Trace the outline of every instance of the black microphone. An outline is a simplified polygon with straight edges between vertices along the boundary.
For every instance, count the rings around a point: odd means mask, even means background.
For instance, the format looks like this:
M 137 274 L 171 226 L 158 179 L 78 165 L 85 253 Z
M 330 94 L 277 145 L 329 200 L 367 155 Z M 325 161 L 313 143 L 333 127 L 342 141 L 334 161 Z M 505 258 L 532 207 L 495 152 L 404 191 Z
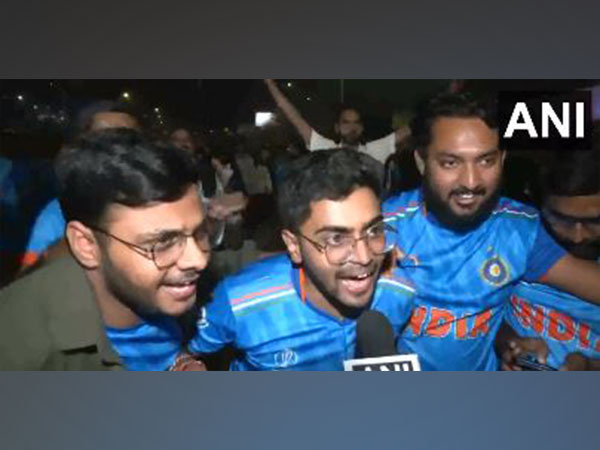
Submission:
M 394 331 L 390 322 L 380 311 L 368 310 L 361 314 L 357 322 L 356 331 L 356 359 L 344 361 L 344 371 L 420 371 L 420 365 L 416 354 L 406 354 L 398 355 L 396 349 Z
M 395 343 L 394 332 L 391 324 L 387 318 L 379 311 L 371 310 L 367 310 L 358 318 L 356 329 L 356 358 L 364 358 L 386 356 L 397 354 Z

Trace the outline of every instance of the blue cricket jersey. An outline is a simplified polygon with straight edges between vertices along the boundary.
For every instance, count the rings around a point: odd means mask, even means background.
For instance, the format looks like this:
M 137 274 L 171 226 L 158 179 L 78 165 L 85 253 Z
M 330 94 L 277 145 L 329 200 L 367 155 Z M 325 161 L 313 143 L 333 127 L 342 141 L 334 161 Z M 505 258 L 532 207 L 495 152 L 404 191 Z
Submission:
M 548 346 L 549 352 L 547 364 L 558 369 L 564 364 L 566 356 L 570 353 L 581 353 L 590 358 L 600 359 L 600 306 L 591 304 L 571 295 L 549 286 L 536 283 L 520 282 L 511 297 L 510 303 L 506 305 L 506 320 L 520 336 L 540 338 L 544 339 Z
M 416 286 L 415 307 L 410 322 L 400 338 L 401 349 L 419 354 L 422 370 L 497 370 L 498 362 L 494 349 L 494 337 L 503 319 L 504 307 L 517 281 L 524 277 L 533 280 L 539 279 L 565 254 L 564 250 L 549 237 L 541 224 L 537 210 L 506 198 L 501 198 L 496 208 L 480 226 L 468 232 L 459 233 L 442 226 L 433 215 L 426 210 L 421 189 L 415 189 L 391 198 L 384 203 L 383 209 L 386 216 L 397 218 L 397 245 L 404 255 L 398 262 L 396 270 L 398 274 L 409 279 Z
M 336 318 L 310 304 L 310 300 L 303 301 L 300 295 L 299 270 L 293 267 L 288 255 L 278 255 L 254 263 L 235 275 L 225 278 L 215 290 L 214 297 L 205 308 L 203 316 L 198 322 L 198 332 L 189 345 L 193 353 L 213 353 L 229 343 L 241 353 L 231 364 L 231 370 L 343 370 L 343 360 L 355 358 L 356 320 Z M 410 284 L 392 276 L 381 276 L 377 283 L 371 308 L 384 313 L 398 332 L 409 319 L 415 290 Z
M 139 325 L 125 329 L 105 327 L 106 332 L 110 342 L 121 359 L 126 369 L 134 371 L 163 371 L 168 369 L 175 361 L 177 355 L 180 351 L 182 346 L 182 332 L 178 323 L 173 317 L 161 316 L 151 319 L 147 319 Z

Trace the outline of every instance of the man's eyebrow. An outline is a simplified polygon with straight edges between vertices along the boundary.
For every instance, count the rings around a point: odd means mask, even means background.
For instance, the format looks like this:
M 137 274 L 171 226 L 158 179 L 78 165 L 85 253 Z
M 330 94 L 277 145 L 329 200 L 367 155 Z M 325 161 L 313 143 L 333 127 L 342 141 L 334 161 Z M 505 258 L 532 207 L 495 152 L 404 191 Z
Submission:
M 383 217 L 381 214 L 371 220 L 366 224 L 363 226 L 361 231 L 364 231 L 376 224 L 382 221 L 383 221 Z
M 458 155 L 449 150 L 442 150 L 444 151 L 437 152 L 436 157 L 447 158 L 463 159 Z
M 560 213 L 562 212 L 557 211 L 552 208 L 548 208 L 548 209 L 550 213 L 558 218 L 574 221 L 593 221 L 598 220 L 600 219 L 600 215 L 594 216 L 576 216 Z
M 486 152 L 478 157 L 478 159 L 482 159 L 496 154 L 499 152 L 499 149 L 493 149 L 486 151 Z
M 161 238 L 169 237 L 181 234 L 181 230 L 173 229 L 160 229 L 144 233 L 138 236 L 137 240 L 141 243 L 146 243 Z
M 155 230 L 144 233 L 138 236 L 137 240 L 142 243 L 152 241 L 161 238 L 171 237 L 185 233 L 182 229 L 155 229 Z M 207 221 L 208 220 L 204 219 L 194 228 L 194 232 L 203 227 L 207 226 Z
M 321 228 L 319 228 L 316 232 L 315 230 L 315 234 L 318 234 L 326 232 L 332 232 L 347 233 L 351 233 L 352 230 L 350 228 L 341 226 L 325 226 Z
M 349 234 L 353 232 L 352 228 L 340 226 L 325 226 L 318 229 L 315 234 L 326 232 L 333 232 L 344 233 Z M 361 232 L 369 228 L 375 224 L 383 220 L 383 215 L 379 215 L 374 218 L 362 227 Z

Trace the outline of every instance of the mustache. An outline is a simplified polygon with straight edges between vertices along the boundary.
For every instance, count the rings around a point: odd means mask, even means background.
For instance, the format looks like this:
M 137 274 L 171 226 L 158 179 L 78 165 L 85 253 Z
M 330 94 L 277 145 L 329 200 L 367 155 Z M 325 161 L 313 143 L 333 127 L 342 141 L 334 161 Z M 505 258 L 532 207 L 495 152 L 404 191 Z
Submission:
M 336 278 L 342 278 L 355 277 L 360 276 L 366 274 L 374 274 L 377 268 L 377 264 L 373 261 L 365 266 L 356 265 L 354 264 L 345 268 L 340 269 L 336 274 Z
M 179 276 L 167 277 L 163 278 L 162 284 L 170 284 L 168 285 L 175 284 L 173 285 L 183 284 L 199 280 L 200 274 L 194 271 L 188 271 Z

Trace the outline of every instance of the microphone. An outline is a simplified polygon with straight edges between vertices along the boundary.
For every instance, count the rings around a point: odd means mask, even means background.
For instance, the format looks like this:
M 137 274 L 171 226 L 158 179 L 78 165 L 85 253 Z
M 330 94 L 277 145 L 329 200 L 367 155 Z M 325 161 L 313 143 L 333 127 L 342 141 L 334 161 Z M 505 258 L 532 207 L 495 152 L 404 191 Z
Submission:
M 356 324 L 356 359 L 344 361 L 344 371 L 421 371 L 417 354 L 406 354 L 398 355 L 396 350 L 394 332 L 391 323 L 380 311 L 368 310 L 361 314 Z
M 396 350 L 393 327 L 387 318 L 379 311 L 371 310 L 367 310 L 358 318 L 356 329 L 356 358 L 362 358 L 388 356 L 396 354 Z

